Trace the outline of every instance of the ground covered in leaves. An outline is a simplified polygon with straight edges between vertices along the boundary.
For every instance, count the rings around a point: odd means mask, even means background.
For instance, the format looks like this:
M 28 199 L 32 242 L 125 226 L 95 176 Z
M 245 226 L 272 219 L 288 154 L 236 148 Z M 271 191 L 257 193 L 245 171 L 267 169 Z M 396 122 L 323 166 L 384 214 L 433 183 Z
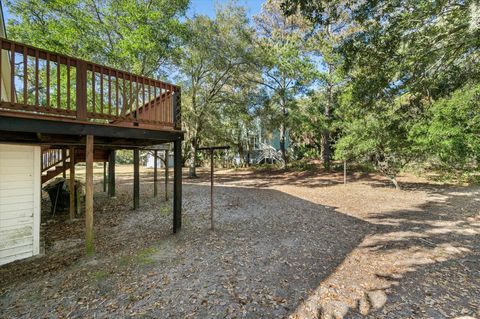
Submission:
M 66 221 L 61 215 L 52 220 L 45 206 L 43 232 L 45 255 L 0 267 L 0 309 L 2 318 L 60 317 L 73 318 L 97 317 L 215 318 L 480 318 L 480 188 L 432 184 L 411 176 L 401 179 L 405 190 L 396 191 L 382 178 L 374 175 L 352 174 L 346 187 L 340 174 L 281 172 L 222 171 L 217 173 L 215 231 L 209 230 L 209 185 L 206 171 L 196 180 L 185 179 L 183 228 L 179 234 L 172 235 L 171 200 L 165 203 L 161 180 L 159 197 L 153 198 L 151 170 L 142 170 L 141 209 L 133 212 L 131 197 L 132 182 L 130 168 L 120 167 L 117 173 L 117 197 L 112 201 L 102 191 L 102 184 L 97 182 L 95 198 L 95 234 L 96 252 L 93 257 L 83 256 L 84 220 Z

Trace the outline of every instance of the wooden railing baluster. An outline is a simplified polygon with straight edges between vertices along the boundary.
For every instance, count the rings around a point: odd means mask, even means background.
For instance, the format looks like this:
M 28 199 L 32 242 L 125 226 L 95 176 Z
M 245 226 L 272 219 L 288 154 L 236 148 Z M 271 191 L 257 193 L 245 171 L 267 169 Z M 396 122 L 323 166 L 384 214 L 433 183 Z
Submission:
M 71 92 L 70 81 L 70 65 L 71 63 L 70 58 L 67 58 L 67 110 L 70 111 L 71 109 L 71 105 L 70 96 Z
M 15 44 L 13 43 L 11 43 L 11 49 L 10 54 L 11 52 L 11 59 L 10 57 L 11 63 L 11 77 L 10 90 L 11 88 L 10 96 L 10 100 L 11 104 L 14 104 L 15 102 L 15 57 Z
M 173 100 L 177 98 L 177 87 L 164 82 L 71 57 L 0 38 L 0 73 L 5 70 L 5 66 L 10 67 L 7 77 L 0 78 L 0 87 L 5 86 L 7 90 L 0 91 L 0 112 L 6 109 L 14 111 L 33 112 L 39 116 L 48 116 L 72 118 L 81 121 L 89 121 L 111 125 L 124 125 L 129 122 L 138 126 L 143 126 L 150 129 L 169 127 L 175 127 L 176 119 Z M 5 52 L 7 52 L 9 59 L 5 65 Z M 72 68 L 74 68 L 75 75 L 72 79 Z
M 135 101 L 136 106 L 135 111 L 135 117 L 137 121 L 140 118 L 139 113 L 139 77 L 137 74 L 135 84 L 136 82 L 135 93 L 136 91 L 135 97 L 136 103 Z
M 111 74 L 109 70 L 108 72 L 108 115 L 111 115 L 112 103 L 112 101 L 111 96 L 112 98 L 111 91 Z
M 46 107 L 49 108 L 50 108 L 50 55 L 51 54 L 47 53 L 46 58 Z
M 37 49 L 35 49 L 35 106 L 38 107 L 39 107 L 39 50 Z
M 125 73 L 122 73 L 123 84 L 122 97 L 123 101 L 122 106 L 122 117 L 125 117 L 126 113 L 127 106 L 126 103 L 127 103 L 126 96 L 126 80 Z
M 116 78 L 115 76 L 116 93 L 116 115 L 118 118 L 119 114 L 119 90 L 118 79 L 119 79 L 118 75 L 118 71 L 115 72 Z
M 103 80 L 103 67 L 100 67 L 100 112 L 103 116 L 104 114 L 104 92 L 103 85 L 104 87 Z
M 61 84 L 60 86 L 61 78 L 61 71 L 60 56 L 57 55 L 57 109 L 60 110 L 61 108 Z
M 95 67 L 96 66 L 92 65 L 92 111 L 94 115 L 96 114 L 95 99 L 95 93 L 96 89 L 95 82 Z
M 28 66 L 28 59 L 27 48 L 25 45 L 23 48 L 23 61 L 24 67 L 23 74 L 24 80 L 23 95 L 24 105 L 28 105 L 28 70 L 27 72 Z
M 131 74 L 129 74 L 129 96 L 130 94 L 129 101 L 129 111 L 130 118 L 134 119 L 133 108 L 133 93 L 132 89 L 133 85 L 133 79 Z
M 145 104 L 146 106 L 145 97 L 145 79 L 142 79 L 142 106 L 143 104 L 142 113 L 143 118 L 145 115 Z

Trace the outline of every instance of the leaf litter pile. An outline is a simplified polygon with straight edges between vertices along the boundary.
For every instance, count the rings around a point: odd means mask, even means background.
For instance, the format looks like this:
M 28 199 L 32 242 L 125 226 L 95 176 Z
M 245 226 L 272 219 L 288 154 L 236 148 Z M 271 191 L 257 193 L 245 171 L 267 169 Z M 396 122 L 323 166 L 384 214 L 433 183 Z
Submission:
M 336 174 L 281 172 L 221 171 L 216 175 L 215 200 L 215 231 L 209 231 L 209 182 L 205 171 L 198 180 L 184 179 L 183 223 L 181 233 L 172 235 L 172 201 L 166 202 L 162 194 L 153 199 L 151 171 L 144 170 L 141 179 L 141 209 L 132 211 L 130 174 L 118 174 L 116 199 L 109 199 L 101 190 L 101 184 L 96 184 L 95 203 L 95 256 L 84 257 L 84 220 L 67 221 L 64 214 L 51 219 L 48 207 L 44 207 L 42 233 L 45 255 L 0 266 L 0 306 L 2 318 L 62 317 L 66 318 L 103 317 L 188 318 L 451 318 L 477 318 L 480 314 L 480 193 L 478 188 L 431 184 L 410 176 L 401 179 L 405 190 L 395 191 L 379 176 L 351 175 L 349 185 L 341 185 L 342 177 Z

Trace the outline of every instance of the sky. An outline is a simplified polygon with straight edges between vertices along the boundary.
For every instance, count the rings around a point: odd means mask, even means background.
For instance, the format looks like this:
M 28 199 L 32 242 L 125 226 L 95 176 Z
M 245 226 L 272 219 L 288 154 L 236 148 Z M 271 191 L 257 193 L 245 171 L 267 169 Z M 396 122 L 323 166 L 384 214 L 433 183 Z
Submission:
M 214 17 L 215 13 L 215 6 L 218 4 L 227 3 L 229 0 L 191 0 L 190 7 L 188 11 L 187 15 L 199 14 Z M 262 4 L 265 0 L 237 0 L 237 4 L 245 7 L 250 17 L 260 12 Z M 4 17 L 6 22 L 11 17 L 4 3 L 6 1 L 1 1 L 3 7 Z
M 199 14 L 203 15 L 207 15 L 213 17 L 215 13 L 215 6 L 218 4 L 226 3 L 229 1 L 223 0 L 191 0 L 190 8 L 187 15 Z M 262 4 L 265 0 L 237 0 L 237 4 L 243 6 L 247 8 L 247 13 L 252 16 L 260 12 Z

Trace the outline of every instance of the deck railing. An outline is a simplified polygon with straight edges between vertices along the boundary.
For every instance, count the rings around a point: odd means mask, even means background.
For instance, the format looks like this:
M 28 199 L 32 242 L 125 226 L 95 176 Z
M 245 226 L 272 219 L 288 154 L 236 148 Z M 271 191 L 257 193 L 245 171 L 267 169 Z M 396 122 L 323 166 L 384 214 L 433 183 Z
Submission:
M 156 129 L 181 129 L 180 118 L 180 88 L 172 84 L 89 62 L 5 39 L 0 38 L 0 114 L 7 111 L 22 114 L 29 113 L 37 117 L 62 118 L 83 122 L 90 122 L 122 126 L 135 126 Z

